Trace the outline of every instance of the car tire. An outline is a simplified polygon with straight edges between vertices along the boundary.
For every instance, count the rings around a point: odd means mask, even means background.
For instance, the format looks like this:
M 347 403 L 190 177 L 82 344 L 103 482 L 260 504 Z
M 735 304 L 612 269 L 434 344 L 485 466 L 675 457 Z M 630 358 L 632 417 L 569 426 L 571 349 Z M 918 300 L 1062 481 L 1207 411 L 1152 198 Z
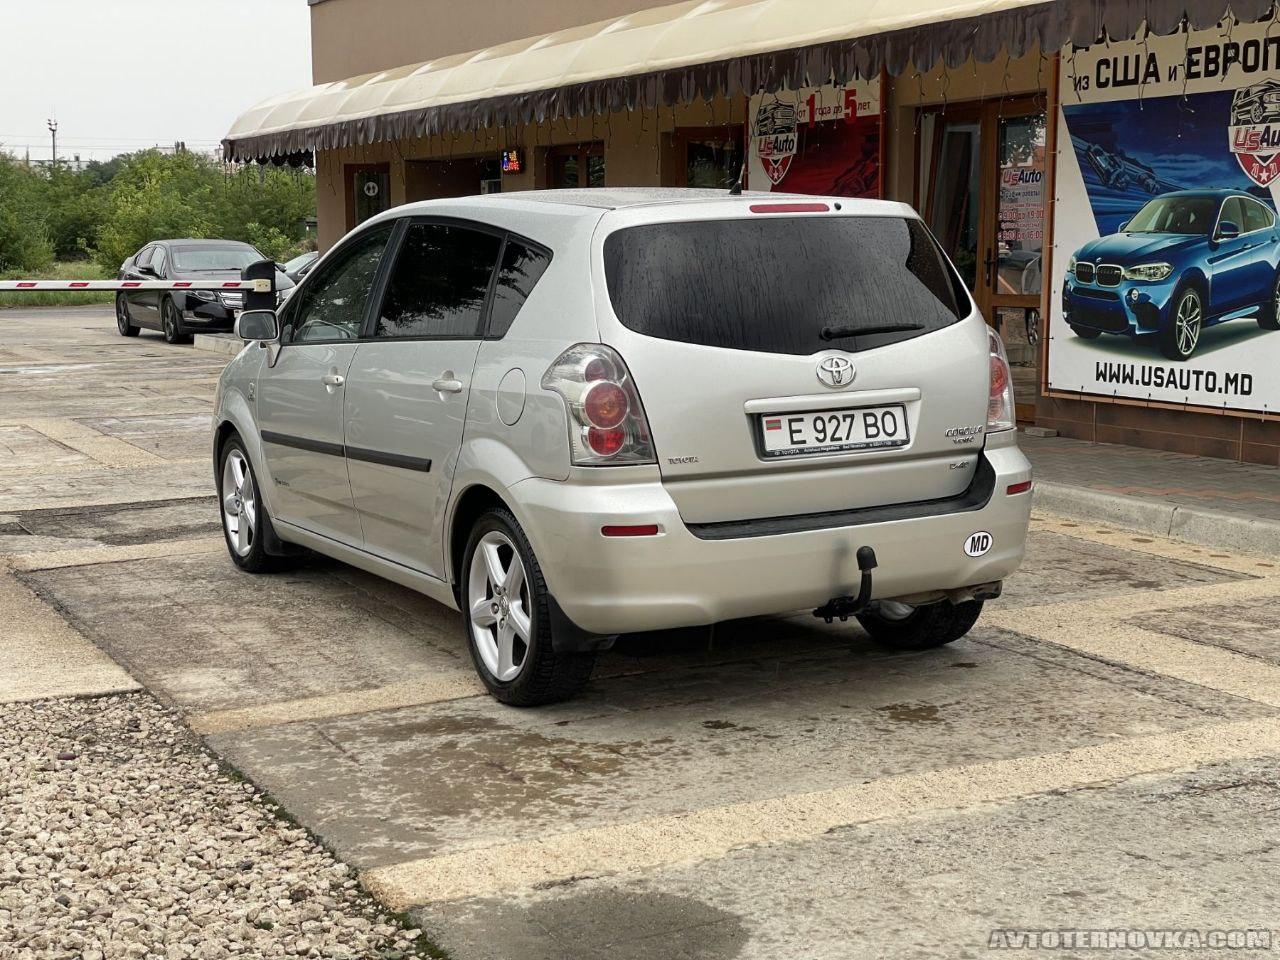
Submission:
M 188 343 L 191 339 L 184 329 L 182 323 L 181 314 L 172 298 L 165 298 L 162 304 L 162 329 L 166 343 L 174 345 Z
M 1173 298 L 1169 322 L 1159 331 L 1158 340 L 1160 351 L 1168 359 L 1181 362 L 1187 360 L 1193 355 L 1203 329 L 1203 301 L 1196 287 L 1186 286 L 1179 289 Z M 1190 332 L 1183 332 L 1186 325 L 1191 328 Z
M 460 605 L 469 648 L 476 671 L 490 694 L 504 704 L 526 707 L 559 702 L 576 696 L 589 681 L 597 655 L 593 652 L 558 653 L 553 647 L 550 611 L 550 593 L 531 545 L 515 517 L 505 509 L 493 508 L 481 515 L 470 532 L 460 572 Z
M 1082 339 L 1089 340 L 1093 340 L 1098 339 L 1101 335 L 1101 331 L 1096 330 L 1079 326 L 1069 325 L 1073 334 Z
M 1265 330 L 1280 330 L 1280 272 L 1278 272 L 1272 287 L 1272 294 L 1270 302 L 1263 305 L 1257 319 L 1259 326 Z
M 261 496 L 254 469 L 242 442 L 238 436 L 233 436 L 225 442 L 219 454 L 218 472 L 218 498 L 224 536 L 232 561 L 239 569 L 256 574 L 275 572 L 290 566 L 289 558 L 267 553 L 266 544 L 276 539 L 270 515 Z M 243 529 L 246 535 L 243 541 L 238 538 Z
M 133 324 L 130 316 L 127 297 L 122 295 L 117 295 L 115 305 L 118 330 L 121 336 L 130 337 L 139 336 L 140 328 Z
M 915 607 L 907 616 L 891 617 L 876 611 L 870 611 L 857 615 L 858 622 L 876 642 L 894 649 L 916 651 L 931 649 L 951 643 L 967 634 L 977 621 L 983 608 L 983 600 L 973 600 L 955 604 L 946 601 Z

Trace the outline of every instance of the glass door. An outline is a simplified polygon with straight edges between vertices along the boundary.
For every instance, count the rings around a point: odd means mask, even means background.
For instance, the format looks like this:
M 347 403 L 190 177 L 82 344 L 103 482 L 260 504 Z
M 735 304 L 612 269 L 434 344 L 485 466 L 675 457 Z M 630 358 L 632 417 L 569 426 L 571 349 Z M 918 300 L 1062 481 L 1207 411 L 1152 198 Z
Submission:
M 1019 420 L 1032 421 L 1039 382 L 1041 296 L 1043 287 L 1043 246 L 1046 211 L 1046 120 L 1042 105 L 1029 98 L 965 105 L 923 113 L 920 128 L 927 140 L 921 146 L 919 177 L 922 215 L 958 269 L 988 322 L 999 330 L 1010 355 Z

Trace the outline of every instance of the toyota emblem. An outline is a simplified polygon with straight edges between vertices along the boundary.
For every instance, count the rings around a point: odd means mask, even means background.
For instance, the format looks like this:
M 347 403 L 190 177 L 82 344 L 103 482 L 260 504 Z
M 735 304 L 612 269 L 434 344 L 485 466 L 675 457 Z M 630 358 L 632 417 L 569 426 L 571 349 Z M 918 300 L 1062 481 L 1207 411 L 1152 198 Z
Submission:
M 856 372 L 853 363 L 847 357 L 834 355 L 824 357 L 817 363 L 817 378 L 825 385 L 832 388 L 844 387 L 852 382 Z

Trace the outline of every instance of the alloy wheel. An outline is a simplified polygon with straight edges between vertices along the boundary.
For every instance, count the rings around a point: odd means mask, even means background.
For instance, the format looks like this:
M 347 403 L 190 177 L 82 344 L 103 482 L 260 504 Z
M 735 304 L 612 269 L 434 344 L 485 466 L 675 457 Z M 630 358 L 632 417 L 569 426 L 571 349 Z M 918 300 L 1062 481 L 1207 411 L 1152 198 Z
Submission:
M 1201 331 L 1202 319 L 1201 303 L 1197 294 L 1193 291 L 1188 291 L 1181 300 L 1178 305 L 1175 321 L 1175 343 L 1180 354 L 1184 357 L 1189 357 L 1195 349 Z
M 514 544 L 503 532 L 493 530 L 483 535 L 473 551 L 468 578 L 468 603 L 470 625 L 476 648 L 484 665 L 497 681 L 505 683 L 515 679 L 523 668 L 531 637 L 530 595 L 524 565 Z
M 127 307 L 126 302 L 123 297 L 116 297 L 116 313 L 118 330 L 123 335 L 130 325 L 127 313 Z
M 223 518 L 228 540 L 237 555 L 241 557 L 247 556 L 252 549 L 257 523 L 257 513 L 251 469 L 243 452 L 234 448 L 225 459 L 222 476 Z

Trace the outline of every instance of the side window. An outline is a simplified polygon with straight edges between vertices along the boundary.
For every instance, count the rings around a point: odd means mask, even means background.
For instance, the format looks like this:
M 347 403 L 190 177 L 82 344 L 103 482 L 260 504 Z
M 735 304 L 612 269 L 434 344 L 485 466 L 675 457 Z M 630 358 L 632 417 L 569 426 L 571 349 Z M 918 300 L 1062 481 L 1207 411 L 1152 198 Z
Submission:
M 1270 211 L 1260 203 L 1253 201 L 1244 202 L 1245 213 L 1245 223 L 1242 228 L 1245 233 L 1269 228 L 1274 223 L 1274 218 Z
M 149 265 L 151 257 L 155 248 L 150 245 L 141 249 L 138 253 L 134 255 L 133 262 L 133 267 L 135 270 L 141 267 Z
M 166 273 L 167 263 L 167 259 L 164 247 L 156 246 L 151 259 L 151 266 L 158 277 L 164 277 Z
M 1242 233 L 1248 229 L 1244 223 L 1244 213 L 1241 200 L 1237 197 L 1229 197 L 1223 204 L 1218 222 L 1219 230 L 1222 223 L 1227 222 L 1234 223 Z
M 494 294 L 489 323 L 489 336 L 497 338 L 505 336 L 516 316 L 551 262 L 551 254 L 509 238 L 505 248 Z
M 439 224 L 415 223 L 406 232 L 380 311 L 375 332 L 376 337 L 470 338 L 479 337 L 486 299 L 502 239 L 495 235 L 461 227 Z
M 393 227 L 388 224 L 372 230 L 358 238 L 327 265 L 324 274 L 311 279 L 302 293 L 302 301 L 291 313 L 291 326 L 286 341 L 292 343 L 357 339 L 359 335 L 365 309 L 384 252 Z

